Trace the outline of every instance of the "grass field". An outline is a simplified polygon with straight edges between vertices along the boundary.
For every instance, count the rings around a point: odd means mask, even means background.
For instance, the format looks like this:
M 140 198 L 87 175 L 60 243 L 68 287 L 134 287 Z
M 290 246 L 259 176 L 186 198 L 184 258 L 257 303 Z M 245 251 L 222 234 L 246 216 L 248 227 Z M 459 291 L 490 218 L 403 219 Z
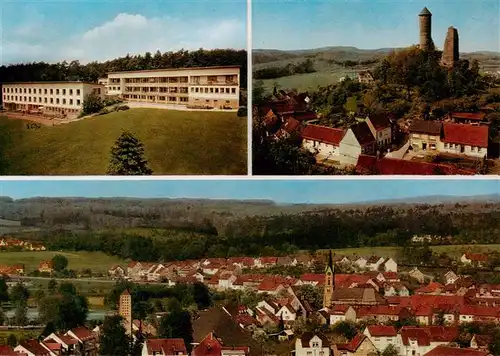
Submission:
M 52 259 L 54 255 L 59 254 L 65 256 L 68 260 L 68 269 L 81 270 L 89 268 L 94 272 L 107 272 L 110 267 L 116 264 L 124 263 L 125 262 L 117 257 L 107 255 L 101 252 L 83 252 L 85 251 L 72 252 L 37 251 L 38 252 L 0 252 L 0 258 L 1 264 L 15 264 L 20 263 L 25 265 L 26 270 L 28 273 L 36 269 L 41 261 Z
M 492 244 L 490 245 L 453 245 L 431 246 L 430 248 L 437 254 L 445 252 L 450 256 L 454 258 L 459 258 L 463 253 L 468 252 L 481 253 L 483 252 L 500 251 L 500 244 Z M 338 249 L 332 250 L 335 254 L 344 255 L 355 255 L 365 256 L 376 255 L 384 257 L 396 257 L 401 248 L 395 247 L 364 247 L 362 248 L 356 248 Z M 327 252 L 327 250 L 323 250 L 322 252 Z
M 145 155 L 154 174 L 171 175 L 184 175 L 247 174 L 247 119 L 239 117 L 233 112 L 196 112 L 141 108 L 107 114 L 75 122 L 51 127 L 45 126 L 33 131 L 26 128 L 29 121 L 9 119 L 5 117 L 0 117 L 0 132 L 11 137 L 5 152 L 9 165 L 6 173 L 12 175 L 105 175 L 109 163 L 110 149 L 123 130 L 129 130 L 144 143 Z

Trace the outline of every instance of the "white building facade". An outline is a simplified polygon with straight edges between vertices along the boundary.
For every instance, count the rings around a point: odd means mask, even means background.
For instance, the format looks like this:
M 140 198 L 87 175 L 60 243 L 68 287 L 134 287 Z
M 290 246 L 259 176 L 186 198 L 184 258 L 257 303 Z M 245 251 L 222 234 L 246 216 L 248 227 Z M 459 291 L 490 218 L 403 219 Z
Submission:
M 78 115 L 82 109 L 84 100 L 90 93 L 94 93 L 103 98 L 104 96 L 104 86 L 99 84 L 80 82 L 27 82 L 25 83 L 12 83 L 2 84 L 3 103 L 5 108 L 10 111 L 19 111 L 29 113 L 37 113 L 46 115 L 61 116 L 65 116 L 69 117 Z
M 240 66 L 222 66 L 220 67 L 211 67 L 162 69 L 108 73 L 106 89 L 107 95 L 119 97 L 131 103 L 136 102 L 153 106 L 164 105 L 174 105 L 202 109 L 223 109 L 234 110 L 239 108 L 240 84 Z

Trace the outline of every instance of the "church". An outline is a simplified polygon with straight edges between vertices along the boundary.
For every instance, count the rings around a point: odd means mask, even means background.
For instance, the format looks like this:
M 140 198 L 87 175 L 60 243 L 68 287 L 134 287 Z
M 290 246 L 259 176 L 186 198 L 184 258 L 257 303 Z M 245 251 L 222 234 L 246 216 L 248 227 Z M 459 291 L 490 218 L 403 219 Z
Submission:
M 348 305 L 354 307 L 362 307 L 384 304 L 385 300 L 374 288 L 366 287 L 344 288 L 336 288 L 335 273 L 335 267 L 333 263 L 332 251 L 330 250 L 327 264 L 325 270 L 325 277 L 323 301 L 323 308 L 330 308 L 336 305 Z

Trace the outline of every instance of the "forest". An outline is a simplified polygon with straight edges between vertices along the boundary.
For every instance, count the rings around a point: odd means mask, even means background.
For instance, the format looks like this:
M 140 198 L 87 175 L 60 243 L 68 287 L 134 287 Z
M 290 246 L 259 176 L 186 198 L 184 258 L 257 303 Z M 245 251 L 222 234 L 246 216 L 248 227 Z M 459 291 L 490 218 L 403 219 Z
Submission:
M 297 74 L 312 73 L 316 71 L 314 67 L 313 61 L 310 59 L 306 59 L 305 61 L 295 64 L 290 63 L 285 66 L 280 67 L 278 66 L 268 67 L 256 70 L 253 75 L 253 79 L 261 80 L 268 79 L 274 79 L 287 76 L 291 76 Z
M 243 50 L 221 49 L 208 50 L 201 49 L 194 51 L 181 50 L 174 52 L 163 52 L 158 51 L 154 54 L 147 52 L 143 55 L 139 54 L 135 55 L 126 54 L 126 56 L 103 62 L 94 61 L 83 65 L 78 61 L 53 63 L 39 62 L 16 64 L 0 67 L 0 83 L 36 81 L 77 81 L 96 82 L 98 78 L 106 76 L 107 72 L 175 68 L 235 65 L 241 66 L 241 86 L 246 89 L 247 83 L 247 52 Z
M 102 251 L 112 255 L 138 260 L 170 260 L 209 257 L 222 257 L 244 255 L 277 255 L 290 254 L 303 249 L 343 248 L 366 246 L 406 246 L 414 235 L 426 234 L 447 237 L 450 244 L 489 243 L 500 243 L 500 213 L 499 204 L 494 202 L 486 203 L 423 204 L 337 207 L 326 206 L 281 207 L 265 201 L 257 202 L 151 199 L 58 199 L 41 198 L 33 200 L 26 200 L 0 203 L 1 217 L 7 219 L 21 218 L 23 226 L 41 226 L 41 231 L 27 233 L 28 238 L 45 243 L 48 248 L 55 250 L 69 250 Z

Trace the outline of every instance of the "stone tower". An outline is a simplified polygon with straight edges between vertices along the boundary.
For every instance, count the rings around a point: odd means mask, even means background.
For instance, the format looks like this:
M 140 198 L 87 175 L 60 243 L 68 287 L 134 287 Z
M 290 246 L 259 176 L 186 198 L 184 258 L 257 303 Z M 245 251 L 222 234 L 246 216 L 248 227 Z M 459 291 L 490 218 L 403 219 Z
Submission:
M 441 64 L 446 67 L 453 67 L 459 59 L 459 41 L 458 30 L 451 26 L 448 29 L 447 34 L 444 45 L 442 57 Z
M 425 6 L 419 15 L 420 39 L 420 49 L 425 50 L 433 50 L 434 46 L 431 34 L 432 30 L 432 15 L 430 11 Z
M 326 308 L 330 308 L 331 304 L 331 299 L 335 286 L 335 271 L 333 263 L 332 253 L 330 249 L 329 254 L 328 262 L 325 268 L 325 282 L 324 286 L 323 307 Z
M 132 297 L 128 290 L 126 290 L 120 295 L 119 302 L 119 315 L 122 316 L 123 320 L 124 326 L 128 335 L 132 335 Z

